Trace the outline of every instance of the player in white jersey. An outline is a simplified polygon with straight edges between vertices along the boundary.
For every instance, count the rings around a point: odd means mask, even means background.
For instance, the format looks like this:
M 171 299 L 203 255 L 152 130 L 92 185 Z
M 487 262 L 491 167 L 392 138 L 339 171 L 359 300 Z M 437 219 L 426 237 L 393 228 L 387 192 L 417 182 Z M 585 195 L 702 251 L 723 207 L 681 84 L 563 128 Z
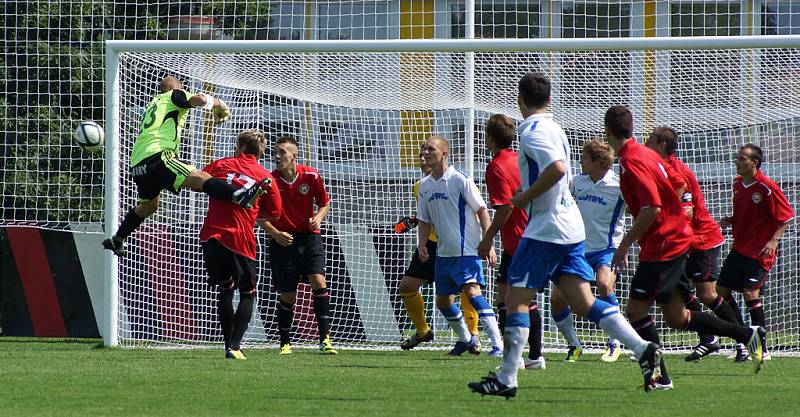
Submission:
M 490 356 L 497 357 L 503 354 L 503 343 L 493 308 L 480 292 L 486 285 L 477 248 L 482 236 L 491 224 L 486 205 L 472 179 L 447 164 L 446 159 L 449 153 L 449 144 L 441 137 L 433 136 L 427 140 L 423 148 L 423 155 L 425 162 L 431 170 L 431 174 L 423 179 L 419 191 L 417 218 L 419 222 L 418 256 L 422 262 L 428 262 L 429 256 L 426 245 L 431 227 L 435 227 L 439 240 L 435 262 L 436 305 L 458 337 L 458 341 L 448 355 L 457 356 L 468 350 L 474 350 L 477 340 L 469 333 L 459 309 L 453 304 L 454 296 L 462 292 L 466 293 L 493 345 Z M 488 257 L 490 264 L 495 265 L 496 253 L 491 250 Z
M 585 256 L 595 274 L 597 290 L 597 298 L 617 307 L 619 303 L 614 293 L 615 275 L 611 269 L 611 260 L 623 236 L 624 219 L 623 215 L 625 206 L 620 192 L 618 176 L 613 170 L 614 151 L 608 144 L 600 140 L 592 140 L 585 143 L 582 149 L 580 162 L 583 173 L 574 177 L 572 181 L 572 193 L 576 201 L 584 222 L 586 239 L 585 244 Z M 567 340 L 569 347 L 567 361 L 572 362 L 581 356 L 582 346 L 575 330 L 571 309 L 556 287 L 551 294 L 551 311 L 557 327 Z M 600 359 L 606 362 L 615 362 L 620 356 L 619 342 L 612 337 L 608 340 L 607 348 Z
M 594 281 L 594 274 L 584 255 L 584 227 L 579 210 L 569 190 L 570 178 L 570 152 L 565 133 L 546 110 L 550 100 L 550 80 L 542 74 L 529 73 L 522 77 L 519 83 L 518 105 L 525 120 L 519 125 L 520 144 L 519 161 L 522 189 L 512 200 L 513 204 L 528 211 L 529 221 L 509 270 L 504 354 L 502 366 L 497 373 L 491 372 L 480 381 L 467 384 L 471 390 L 483 395 L 516 396 L 518 367 L 523 349 L 528 337 L 530 325 L 528 305 L 538 290 L 553 280 L 575 313 L 589 319 L 609 334 L 619 339 L 635 352 L 645 378 L 645 391 L 652 383 L 653 376 L 657 376 L 661 353 L 659 346 L 642 339 L 614 306 L 593 296 L 589 282 Z

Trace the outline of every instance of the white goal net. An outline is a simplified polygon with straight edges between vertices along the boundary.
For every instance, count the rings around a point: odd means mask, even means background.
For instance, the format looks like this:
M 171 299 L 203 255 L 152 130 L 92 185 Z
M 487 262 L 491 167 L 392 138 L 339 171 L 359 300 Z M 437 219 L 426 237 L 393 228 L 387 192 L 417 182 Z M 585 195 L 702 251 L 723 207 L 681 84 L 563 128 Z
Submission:
M 157 91 L 158 81 L 167 74 L 179 77 L 189 91 L 213 93 L 231 105 L 232 120 L 212 129 L 208 113 L 193 109 L 182 139 L 180 157 L 200 168 L 214 159 L 232 155 L 235 135 L 243 129 L 258 128 L 274 139 L 289 134 L 300 142 L 301 162 L 319 169 L 333 201 L 331 212 L 323 226 L 323 240 L 327 254 L 327 279 L 332 292 L 332 338 L 338 347 L 372 348 L 395 347 L 412 329 L 396 289 L 415 245 L 416 234 L 396 235 L 391 228 L 400 216 L 414 214 L 415 204 L 410 187 L 421 176 L 414 159 L 421 141 L 434 133 L 451 141 L 451 164 L 472 174 L 484 191 L 483 174 L 490 157 L 485 149 L 483 126 L 490 114 L 503 113 L 520 120 L 516 103 L 518 79 L 527 72 L 543 72 L 553 79 L 551 112 L 568 133 L 575 162 L 585 141 L 602 136 L 604 111 L 611 105 L 626 105 L 634 112 L 636 137 L 642 139 L 656 126 L 672 126 L 681 137 L 677 153 L 697 174 L 714 218 L 731 213 L 731 182 L 735 176 L 734 153 L 744 142 L 758 143 L 766 152 L 764 172 L 778 182 L 796 210 L 800 174 L 800 38 L 774 36 L 765 47 L 738 47 L 734 42 L 710 44 L 708 39 L 679 39 L 671 45 L 639 39 L 619 39 L 605 44 L 554 40 L 429 42 L 430 51 L 421 51 L 419 43 L 407 42 L 414 51 L 402 52 L 398 43 L 365 42 L 350 44 L 351 52 L 336 51 L 336 43 L 280 43 L 270 43 L 237 44 L 214 43 L 153 44 L 126 51 L 126 43 L 113 44 L 108 82 L 108 139 L 107 168 L 107 233 L 111 232 L 137 198 L 129 170 L 129 156 L 144 107 Z M 114 334 L 108 339 L 125 346 L 204 346 L 221 344 L 213 287 L 206 285 L 198 234 L 208 206 L 205 194 L 185 191 L 178 196 L 163 193 L 161 209 L 129 238 L 130 256 L 107 262 L 115 273 L 118 291 L 112 290 Z M 782 240 L 777 263 L 769 275 L 764 301 L 770 344 L 776 351 L 800 351 L 800 284 L 797 227 L 791 227 Z M 244 345 L 274 345 L 277 341 L 276 292 L 272 290 L 266 237 L 259 232 L 259 289 L 257 305 Z M 294 339 L 315 346 L 317 338 L 309 287 L 301 286 L 296 307 Z M 432 305 L 433 287 L 423 287 L 428 320 L 438 332 L 435 347 L 454 343 L 441 316 Z M 696 334 L 667 330 L 659 316 L 661 338 L 669 349 L 683 349 L 698 343 Z M 548 292 L 539 296 L 547 348 L 564 347 L 550 316 Z M 587 321 L 578 320 L 579 336 L 589 346 L 602 346 L 606 336 Z M 616 291 L 624 307 L 633 269 L 619 279 Z M 489 298 L 494 299 L 492 272 L 487 268 Z M 274 165 L 269 153 L 260 163 L 271 170 Z M 324 45 L 331 52 L 313 52 Z M 722 254 L 729 253 L 729 237 Z M 382 52 L 389 44 L 394 52 Z

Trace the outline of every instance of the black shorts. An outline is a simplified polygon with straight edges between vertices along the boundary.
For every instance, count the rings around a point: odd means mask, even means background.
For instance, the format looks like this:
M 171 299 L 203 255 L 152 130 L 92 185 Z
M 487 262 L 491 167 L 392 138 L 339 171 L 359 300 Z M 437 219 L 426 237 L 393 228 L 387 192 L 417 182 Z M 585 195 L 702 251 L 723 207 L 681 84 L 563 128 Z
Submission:
M 254 294 L 256 290 L 257 277 L 254 265 L 254 261 L 246 257 L 236 253 L 227 248 L 215 239 L 210 239 L 205 242 L 201 242 L 205 267 L 208 275 L 207 282 L 211 285 L 215 285 L 219 286 L 221 290 L 232 290 L 238 287 L 239 293 L 250 294 Z
M 753 289 L 759 289 L 763 287 L 768 273 L 757 260 L 743 255 L 732 249 L 724 261 L 721 273 L 717 284 L 731 289 L 736 291 L 741 292 L 746 288 Z
M 178 194 L 181 186 L 189 174 L 197 169 L 193 166 L 178 159 L 176 155 L 170 151 L 163 151 L 146 158 L 130 170 L 137 187 L 139 201 L 150 201 L 157 197 L 160 193 L 162 189 Z
M 403 275 L 427 281 L 434 282 L 437 244 L 438 243 L 431 240 L 427 240 L 426 245 L 429 257 L 428 262 L 423 262 L 419 259 L 418 248 L 414 251 L 411 262 Z
M 687 255 L 682 255 L 674 259 L 666 261 L 646 262 L 640 262 L 631 281 L 631 288 L 629 293 L 629 297 L 638 300 L 655 301 L 661 304 L 665 304 L 670 302 L 674 290 L 677 289 L 685 295 L 686 291 L 687 282 L 684 277 L 686 267 Z
M 287 247 L 282 246 L 273 239 L 270 242 L 270 260 L 272 275 L 272 283 L 274 288 L 281 293 L 295 292 L 299 283 L 308 281 L 308 275 L 325 275 L 325 253 L 322 243 L 320 234 L 314 233 L 293 234 L 293 243 Z
M 686 275 L 690 282 L 716 282 L 719 271 L 719 266 L 718 262 L 721 249 L 721 245 L 704 251 L 690 251 L 686 266 Z
M 501 284 L 507 283 L 508 275 L 508 270 L 511 264 L 513 259 L 513 255 L 505 251 L 502 251 L 499 267 L 497 272 L 495 276 L 495 282 Z

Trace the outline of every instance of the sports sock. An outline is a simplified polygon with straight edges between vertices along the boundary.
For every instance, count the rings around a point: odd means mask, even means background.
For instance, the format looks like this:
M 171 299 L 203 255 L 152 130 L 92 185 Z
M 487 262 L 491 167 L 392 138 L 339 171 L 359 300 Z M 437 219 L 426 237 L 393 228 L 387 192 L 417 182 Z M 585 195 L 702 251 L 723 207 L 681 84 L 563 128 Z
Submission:
M 141 224 L 146 218 L 141 217 L 135 212 L 135 208 L 131 208 L 126 214 L 123 220 L 114 236 L 116 241 L 122 241 L 129 237 Z
M 220 322 L 223 339 L 225 343 L 225 348 L 228 349 L 232 348 L 231 344 L 232 340 L 234 314 L 233 305 L 233 291 L 230 290 L 218 292 L 217 304 L 218 312 L 218 317 Z
M 485 331 L 489 336 L 493 347 L 503 348 L 503 341 L 499 329 L 494 311 L 489 303 L 482 295 L 479 295 L 474 297 L 469 298 L 469 303 L 477 313 L 480 320 L 483 325 Z
M 234 318 L 234 322 L 231 341 L 231 349 L 236 350 L 240 350 L 242 339 L 249 325 L 253 310 L 254 298 L 254 294 L 244 294 L 240 293 L 240 298 Z
M 581 343 L 578 338 L 574 326 L 574 319 L 570 308 L 568 307 L 560 311 L 556 312 L 552 315 L 557 327 L 566 340 L 569 346 L 581 347 Z
M 460 302 L 464 317 L 464 321 L 467 327 L 470 334 L 475 335 L 479 334 L 478 325 L 479 315 L 475 308 L 469 300 L 469 297 L 463 290 L 460 294 Z
M 754 300 L 746 301 L 749 312 L 751 325 L 765 327 L 765 318 L 762 300 L 759 298 Z M 762 338 L 763 348 L 765 352 L 767 349 L 766 342 L 766 338 Z
M 734 314 L 739 325 L 744 325 L 743 317 L 739 306 L 735 298 L 731 295 L 724 300 L 729 304 L 733 313 Z
M 739 324 L 735 314 L 732 309 L 730 304 L 726 302 L 722 297 L 718 295 L 716 299 L 710 304 L 708 306 L 715 314 L 718 317 L 726 321 L 730 322 L 734 324 Z
M 509 386 L 517 386 L 517 375 L 519 367 L 519 362 L 522 356 L 522 352 L 529 335 L 530 329 L 530 318 L 529 314 L 516 312 L 508 315 L 504 337 L 505 346 L 503 359 L 500 370 L 497 373 L 497 378 L 500 383 Z
M 686 308 L 691 311 L 696 312 L 702 312 L 702 307 L 699 301 L 696 296 L 689 294 L 689 300 L 685 304 Z M 710 344 L 714 342 L 715 336 L 710 334 L 702 333 L 697 333 L 701 343 L 706 344 Z
M 204 193 L 214 198 L 228 201 L 232 200 L 234 193 L 239 189 L 229 184 L 221 179 L 212 177 L 203 182 L 202 188 Z
M 718 318 L 710 314 L 706 313 L 687 310 L 687 314 L 683 328 L 687 330 L 706 333 L 716 334 L 722 336 L 730 337 L 742 343 L 746 343 L 750 335 L 749 328 L 742 326 L 736 325 Z
M 588 319 L 595 323 L 609 335 L 614 338 L 621 340 L 627 347 L 633 350 L 637 358 L 641 356 L 642 352 L 647 348 L 647 342 L 639 336 L 631 325 L 622 315 L 617 307 L 596 298 L 587 315 Z
M 294 305 L 285 302 L 279 298 L 278 301 L 278 305 L 276 313 L 277 315 L 278 324 L 280 340 L 280 344 L 283 345 L 291 342 L 291 331 L 293 319 L 293 311 Z
M 465 324 L 462 313 L 454 304 L 450 304 L 450 306 L 446 308 L 438 308 L 447 321 L 450 326 L 456 334 L 459 341 L 466 343 L 470 342 L 471 336 Z
M 417 336 L 424 336 L 430 329 L 430 328 L 426 320 L 424 308 L 424 301 L 422 296 L 419 291 L 415 291 L 412 293 L 400 293 L 400 296 L 405 306 L 410 319 L 415 327 Z
M 647 341 L 661 345 L 659 335 L 655 326 L 655 323 L 652 317 L 648 315 L 644 318 L 632 323 L 632 326 L 641 338 Z
M 542 319 L 537 302 L 532 302 L 529 307 L 530 330 L 528 338 L 529 349 L 529 358 L 534 360 L 542 356 Z
M 619 302 L 614 292 L 605 296 L 598 296 L 597 298 L 619 308 Z M 619 341 L 613 337 L 609 337 L 608 342 L 609 345 L 613 344 L 619 346 Z
M 504 332 L 506 321 L 507 310 L 506 309 L 506 304 L 503 302 L 498 302 L 497 306 L 498 326 L 502 334 L 502 332 Z
M 329 336 L 330 328 L 330 294 L 327 288 L 319 288 L 321 289 L 312 290 L 313 298 L 313 307 L 317 321 L 320 340 L 323 340 Z

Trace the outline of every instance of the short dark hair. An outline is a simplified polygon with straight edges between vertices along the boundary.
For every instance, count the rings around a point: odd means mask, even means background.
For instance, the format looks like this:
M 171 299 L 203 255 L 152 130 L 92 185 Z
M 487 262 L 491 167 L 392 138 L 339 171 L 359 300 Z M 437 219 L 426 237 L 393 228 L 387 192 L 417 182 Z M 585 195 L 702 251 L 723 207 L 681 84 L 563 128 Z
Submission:
M 287 143 L 293 144 L 295 146 L 299 148 L 299 144 L 298 143 L 293 137 L 289 136 L 282 136 L 276 140 L 275 145 L 276 146 L 280 144 Z
M 675 153 L 676 147 L 677 149 L 678 136 L 674 129 L 667 127 L 657 127 L 653 129 L 650 137 L 655 139 L 657 143 L 666 143 L 665 151 L 667 155 L 671 155 Z
M 606 128 L 616 137 L 622 139 L 632 138 L 633 134 L 633 120 L 631 112 L 624 106 L 611 106 L 605 114 L 604 121 Z
M 757 170 L 758 168 L 759 170 L 764 160 L 764 155 L 762 149 L 757 145 L 750 143 L 743 145 L 740 149 L 751 149 L 751 154 L 750 158 L 755 162 Z
M 254 155 L 258 158 L 262 156 L 266 148 L 267 144 L 266 138 L 262 132 L 255 130 L 246 130 L 241 132 L 237 136 L 237 147 L 241 149 L 243 153 Z
M 514 121 L 509 117 L 503 114 L 494 114 L 487 120 L 486 127 L 486 135 L 491 137 L 498 148 L 503 149 L 511 147 L 511 146 L 516 135 L 516 127 Z
M 527 73 L 519 80 L 519 94 L 526 106 L 534 108 L 542 108 L 546 106 L 550 100 L 551 90 L 551 82 L 543 73 Z

